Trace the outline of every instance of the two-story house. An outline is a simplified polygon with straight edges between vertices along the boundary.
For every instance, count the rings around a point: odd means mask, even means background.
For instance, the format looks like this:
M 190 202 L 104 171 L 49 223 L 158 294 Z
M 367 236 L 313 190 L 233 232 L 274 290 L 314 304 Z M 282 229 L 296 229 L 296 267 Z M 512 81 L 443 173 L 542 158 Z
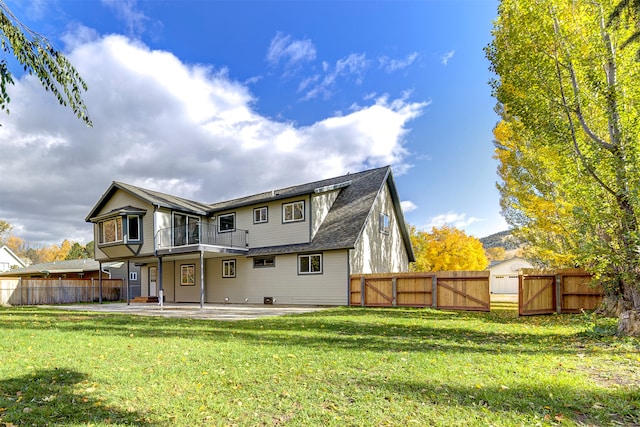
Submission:
M 406 272 L 414 256 L 390 166 L 280 189 L 219 203 L 206 204 L 114 181 L 85 219 L 94 224 L 95 259 L 101 262 L 127 261 L 141 267 L 141 295 L 172 302 L 347 305 L 349 301 L 349 277 L 351 273 Z

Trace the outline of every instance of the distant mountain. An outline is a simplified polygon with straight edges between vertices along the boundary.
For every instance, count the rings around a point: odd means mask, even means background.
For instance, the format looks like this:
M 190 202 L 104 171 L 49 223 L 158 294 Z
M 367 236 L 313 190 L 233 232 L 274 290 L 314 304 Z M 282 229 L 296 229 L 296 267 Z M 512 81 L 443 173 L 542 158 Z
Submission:
M 517 249 L 521 246 L 515 241 L 509 230 L 504 230 L 506 231 L 499 232 L 483 238 L 479 239 L 485 249 L 496 247 L 504 247 L 507 251 Z

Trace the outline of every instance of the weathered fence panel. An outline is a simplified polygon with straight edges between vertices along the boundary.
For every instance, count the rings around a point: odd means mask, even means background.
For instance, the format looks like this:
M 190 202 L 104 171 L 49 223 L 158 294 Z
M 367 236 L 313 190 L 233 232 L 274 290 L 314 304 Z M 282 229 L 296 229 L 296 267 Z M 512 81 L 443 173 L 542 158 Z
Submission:
M 391 306 L 429 307 L 462 310 L 490 311 L 489 271 L 476 271 L 466 272 L 458 271 L 456 272 L 410 273 L 360 274 L 352 275 L 350 283 L 350 305 L 357 305 L 373 307 Z
M 94 302 L 100 300 L 100 285 L 98 279 L 72 279 L 50 278 L 1 278 L 0 283 L 0 305 L 28 305 L 57 304 L 87 302 Z M 102 301 L 118 301 L 125 295 L 123 280 L 119 279 L 102 279 Z
M 604 292 L 601 286 L 593 286 L 590 274 L 580 269 L 561 269 L 550 271 L 539 271 L 532 269 L 523 269 L 519 277 L 519 315 L 526 315 L 560 313 L 577 313 L 583 310 L 595 310 L 602 301 Z

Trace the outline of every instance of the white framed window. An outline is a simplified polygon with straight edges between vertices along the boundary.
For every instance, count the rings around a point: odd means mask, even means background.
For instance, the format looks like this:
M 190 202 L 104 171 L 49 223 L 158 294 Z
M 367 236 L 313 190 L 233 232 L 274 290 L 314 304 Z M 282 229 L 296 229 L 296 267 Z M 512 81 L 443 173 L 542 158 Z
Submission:
M 186 264 L 181 266 L 181 283 L 180 281 L 181 286 L 195 286 L 195 276 L 196 272 L 195 268 L 195 264 Z
M 136 272 L 129 272 L 129 280 L 133 281 L 137 281 L 138 279 L 138 273 Z
M 235 231 L 235 213 L 231 213 L 218 216 L 218 226 L 219 232 L 228 232 Z
M 389 234 L 390 228 L 390 216 L 384 213 L 380 213 L 379 220 L 379 229 L 381 233 L 385 234 Z
M 236 277 L 236 260 L 234 259 L 230 259 L 228 260 L 223 260 L 222 263 L 222 277 L 225 278 L 232 278 Z
M 261 257 L 254 257 L 253 260 L 253 266 L 254 268 L 275 267 L 275 256 L 263 256 Z
M 254 208 L 253 213 L 254 220 L 254 224 L 263 223 L 269 222 L 268 221 L 268 209 L 265 205 L 265 207 Z
M 283 223 L 293 222 L 304 221 L 304 216 L 305 208 L 304 201 L 295 201 L 297 202 L 286 203 L 282 205 Z
M 123 230 L 122 217 L 119 216 L 114 218 L 103 221 L 100 223 L 101 233 L 101 243 L 114 243 L 123 241 Z
M 128 215 L 127 218 L 127 237 L 128 241 L 141 241 L 140 224 L 140 216 L 136 215 Z
M 322 274 L 322 254 L 307 254 L 303 255 L 298 255 L 298 274 L 304 275 L 305 274 Z

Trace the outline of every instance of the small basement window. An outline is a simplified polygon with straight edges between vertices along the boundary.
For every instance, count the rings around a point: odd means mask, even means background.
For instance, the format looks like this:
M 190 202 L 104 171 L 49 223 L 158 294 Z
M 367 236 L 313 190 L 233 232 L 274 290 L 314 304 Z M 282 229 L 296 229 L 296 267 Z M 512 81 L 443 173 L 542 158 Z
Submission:
M 261 257 L 255 257 L 253 260 L 253 264 L 254 268 L 273 267 L 275 267 L 275 256 L 265 256 Z

